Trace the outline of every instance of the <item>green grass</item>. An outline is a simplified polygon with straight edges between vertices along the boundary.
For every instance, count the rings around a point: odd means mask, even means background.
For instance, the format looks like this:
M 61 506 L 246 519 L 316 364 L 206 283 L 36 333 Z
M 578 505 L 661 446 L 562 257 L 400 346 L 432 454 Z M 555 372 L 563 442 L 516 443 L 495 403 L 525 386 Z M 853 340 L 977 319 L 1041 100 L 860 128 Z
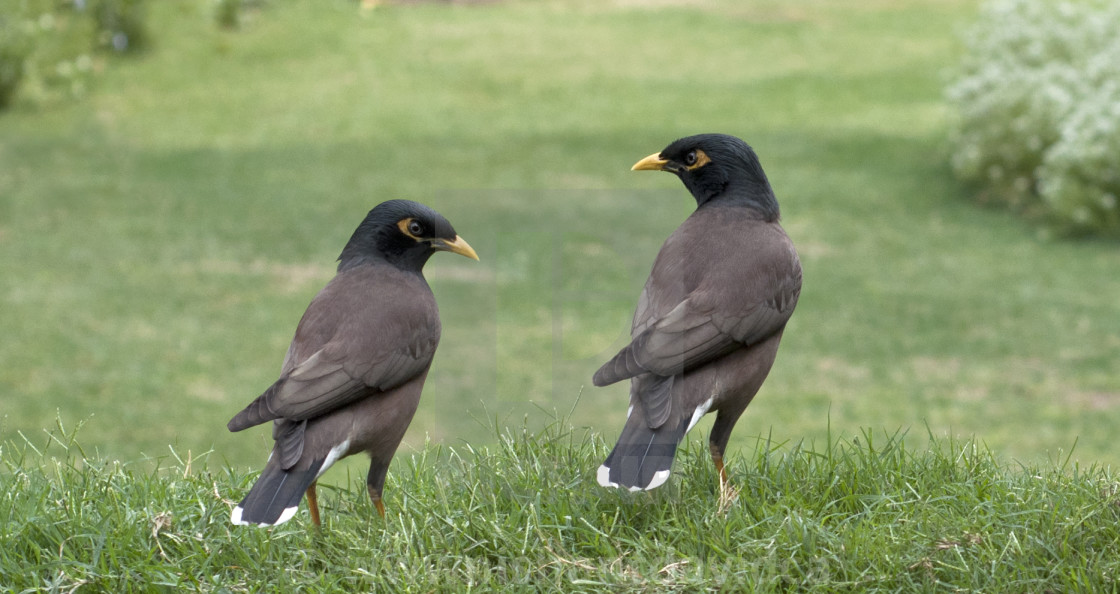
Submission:
M 1008 467 L 976 442 L 937 438 L 915 450 L 904 435 L 870 432 L 809 447 L 757 441 L 729 463 L 737 497 L 720 498 L 716 475 L 701 442 L 693 441 L 678 461 L 679 476 L 657 492 L 632 494 L 597 488 L 592 470 L 608 449 L 602 440 L 556 422 L 538 433 L 518 428 L 502 430 L 495 445 L 480 448 L 425 445 L 418 455 L 397 461 L 386 488 L 386 519 L 378 518 L 356 474 L 345 487 L 322 492 L 323 530 L 316 533 L 304 511 L 285 526 L 269 530 L 230 526 L 231 491 L 247 489 L 251 476 L 198 459 L 164 457 L 153 466 L 85 457 L 73 433 L 57 430 L 3 446 L 0 480 L 0 591 L 200 591 L 205 592 L 394 591 L 761 591 L 873 592 L 878 591 L 1115 592 L 1120 564 L 1120 484 L 1110 470 L 1063 461 L 1027 467 Z
M 626 413 L 626 387 L 590 388 L 590 375 L 623 341 L 635 301 L 658 245 L 689 212 L 692 200 L 671 176 L 630 173 L 629 165 L 679 136 L 708 130 L 738 134 L 756 146 L 782 204 L 785 226 L 803 254 L 805 289 L 770 378 L 735 432 L 731 448 L 751 451 L 762 435 L 781 443 L 828 443 L 874 431 L 910 431 L 915 448 L 927 437 L 974 439 L 1004 459 L 1042 465 L 1068 451 L 1083 465 L 1120 463 L 1113 436 L 1119 419 L 1120 265 L 1114 243 L 1049 241 L 1012 215 L 977 208 L 949 175 L 941 78 L 958 51 L 954 34 L 976 11 L 966 0 L 694 2 L 570 1 L 387 5 L 361 19 L 353 2 L 341 0 L 268 2 L 237 32 L 219 31 L 202 0 L 160 0 L 149 7 L 155 46 L 135 60 L 114 60 L 84 101 L 46 108 L 19 101 L 0 120 L 0 438 L 37 434 L 59 415 L 68 423 L 84 421 L 83 442 L 90 453 L 138 470 L 168 451 L 206 453 L 242 472 L 261 465 L 269 446 L 267 431 L 229 436 L 224 422 L 273 381 L 300 313 L 332 273 L 332 262 L 363 213 L 382 200 L 407 196 L 445 213 L 482 256 L 482 263 L 437 256 L 426 270 L 443 312 L 444 337 L 398 465 L 424 454 L 426 440 L 456 448 L 496 443 L 492 423 L 538 428 L 549 421 L 539 410 L 573 410 L 572 423 L 612 440 Z

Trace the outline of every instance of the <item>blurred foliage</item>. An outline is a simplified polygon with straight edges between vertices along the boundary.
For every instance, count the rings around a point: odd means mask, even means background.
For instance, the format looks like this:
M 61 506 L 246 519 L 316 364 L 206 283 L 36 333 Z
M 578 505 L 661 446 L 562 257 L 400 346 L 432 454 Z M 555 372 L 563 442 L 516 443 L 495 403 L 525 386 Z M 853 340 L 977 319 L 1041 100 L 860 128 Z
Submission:
M 212 5 L 214 22 L 219 28 L 230 31 L 239 29 L 248 22 L 252 21 L 255 16 L 259 14 L 266 4 L 266 0 L 208 0 Z
M 1082 1 L 992 0 L 983 5 L 979 20 L 965 36 L 966 55 L 946 93 L 957 114 L 952 162 L 955 172 L 962 179 L 982 186 L 981 199 L 1003 202 L 1027 213 L 1044 215 L 1061 232 L 1120 236 L 1120 214 L 1116 202 L 1120 191 L 1120 37 L 1115 36 L 1115 24 L 1120 22 L 1120 3 L 1103 0 Z
M 96 42 L 99 47 L 110 49 L 117 52 L 133 52 L 141 50 L 150 44 L 150 35 L 145 24 L 146 0 L 75 0 L 74 5 L 79 7 L 84 5 L 97 24 L 97 33 Z
M 215 21 L 219 27 L 226 29 L 236 29 L 240 27 L 242 0 L 215 0 Z
M 1 68 L 6 105 L 10 103 L 17 93 L 31 103 L 39 105 L 82 96 L 87 91 L 95 66 L 92 41 L 95 34 L 95 23 L 83 14 L 80 6 L 69 2 L 62 3 L 51 0 L 0 0 L 0 14 L 4 15 L 0 27 L 0 59 L 5 63 Z
M 21 20 L 7 10 L 0 11 L 0 109 L 7 107 L 10 103 L 24 75 L 24 63 L 30 51 L 30 41 L 23 29 Z M 12 0 L 4 0 L 3 8 L 7 9 Z
M 145 0 L 0 0 L 0 109 L 10 105 L 18 92 L 23 99 L 36 106 L 85 96 L 95 74 L 103 69 L 104 57 L 97 51 L 134 52 L 150 44 L 150 37 L 145 26 Z

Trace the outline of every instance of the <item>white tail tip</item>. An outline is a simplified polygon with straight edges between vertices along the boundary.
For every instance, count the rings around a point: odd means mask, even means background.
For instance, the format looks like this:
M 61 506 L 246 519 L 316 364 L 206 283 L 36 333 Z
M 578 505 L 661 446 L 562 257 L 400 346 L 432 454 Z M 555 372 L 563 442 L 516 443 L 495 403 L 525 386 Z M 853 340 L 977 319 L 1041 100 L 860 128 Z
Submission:
M 671 470 L 666 469 L 655 473 L 650 483 L 646 486 L 644 490 L 650 490 L 658 487 L 664 484 L 668 479 L 671 473 Z
M 298 510 L 298 506 L 289 507 L 285 509 L 275 523 L 272 524 L 247 522 L 242 520 L 243 508 L 237 505 L 231 513 L 231 523 L 235 525 L 240 525 L 244 526 L 253 525 L 264 527 L 274 526 L 282 524 L 290 520 L 295 515 Z
M 668 479 L 671 473 L 671 470 L 663 470 L 655 473 L 647 486 L 643 487 L 634 486 L 628 489 L 632 492 L 637 491 L 650 490 L 658 487 L 664 484 Z M 611 481 L 609 477 L 610 473 L 610 468 L 605 465 L 601 465 L 597 472 L 597 481 L 599 485 L 609 488 L 620 488 L 619 484 Z
M 609 478 L 610 470 L 606 465 L 601 465 L 597 472 L 597 481 L 599 485 L 609 488 L 616 488 L 620 486 L 617 483 L 611 482 Z

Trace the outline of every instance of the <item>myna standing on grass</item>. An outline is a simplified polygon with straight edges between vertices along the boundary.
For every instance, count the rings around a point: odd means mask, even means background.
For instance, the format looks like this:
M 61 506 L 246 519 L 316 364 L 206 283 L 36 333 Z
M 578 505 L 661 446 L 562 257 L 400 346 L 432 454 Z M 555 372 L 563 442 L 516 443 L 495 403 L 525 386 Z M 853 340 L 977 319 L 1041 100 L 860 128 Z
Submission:
M 677 447 L 685 435 L 706 412 L 718 413 L 709 438 L 710 453 L 723 485 L 726 481 L 723 458 L 732 428 L 763 383 L 775 359 L 782 333 L 798 301 L 803 274 L 795 248 L 779 223 L 779 206 L 755 152 L 742 140 L 727 135 L 705 134 L 680 139 L 634 165 L 633 170 L 668 171 L 678 176 L 697 201 L 697 210 L 663 243 L 634 313 L 630 343 L 594 374 L 593 383 L 600 387 L 630 378 L 630 410 L 619 441 L 598 471 L 597 480 L 602 486 L 644 490 L 658 487 L 668 479 Z
M 228 423 L 229 431 L 240 431 L 272 420 L 275 444 L 264 470 L 244 500 L 231 513 L 233 524 L 269 526 L 287 522 L 296 512 L 305 491 L 313 523 L 320 525 L 315 482 L 337 459 L 364 451 L 372 458 L 367 480 L 368 494 L 381 516 L 385 515 L 381 496 L 388 466 L 415 412 L 442 331 L 436 301 L 421 271 L 426 261 L 437 251 L 449 251 L 477 260 L 476 252 L 458 236 L 446 218 L 424 205 L 404 200 L 391 200 L 374 207 L 358 227 L 341 253 L 337 274 L 310 303 L 297 328 L 283 364 L 279 379 Z

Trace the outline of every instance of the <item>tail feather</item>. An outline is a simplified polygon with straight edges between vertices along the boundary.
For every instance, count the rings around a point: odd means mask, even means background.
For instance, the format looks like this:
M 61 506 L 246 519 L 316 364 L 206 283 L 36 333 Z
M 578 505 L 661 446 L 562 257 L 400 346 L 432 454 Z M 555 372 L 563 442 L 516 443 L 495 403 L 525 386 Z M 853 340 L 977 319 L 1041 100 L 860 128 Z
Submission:
M 641 413 L 630 415 L 618 441 L 597 474 L 598 483 L 605 487 L 625 487 L 632 491 L 654 489 L 668 480 L 677 448 L 689 427 L 688 419 L 678 423 L 667 423 L 656 429 L 650 429 Z
M 298 510 L 299 503 L 307 489 L 315 480 L 325 460 L 316 460 L 309 469 L 295 470 L 284 470 L 280 468 L 279 460 L 274 455 L 256 482 L 242 502 L 231 513 L 231 523 L 238 525 L 249 525 L 272 526 L 281 524 L 291 519 Z
M 299 421 L 279 420 L 274 423 L 273 436 L 275 442 L 274 455 L 279 455 L 279 464 L 282 469 L 289 469 L 296 465 L 302 456 L 305 443 L 305 434 L 308 421 Z

